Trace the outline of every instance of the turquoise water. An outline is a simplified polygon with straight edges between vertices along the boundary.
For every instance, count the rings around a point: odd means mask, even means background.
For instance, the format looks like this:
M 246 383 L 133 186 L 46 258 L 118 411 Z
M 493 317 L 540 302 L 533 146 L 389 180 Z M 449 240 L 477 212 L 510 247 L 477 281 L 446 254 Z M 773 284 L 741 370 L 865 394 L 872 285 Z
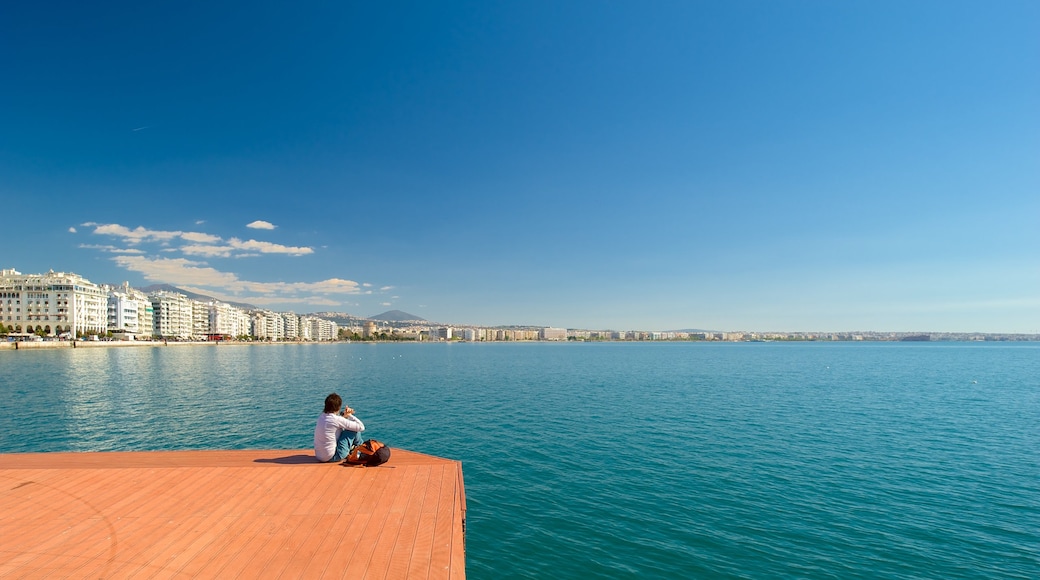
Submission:
M 1040 576 L 1040 345 L 1033 343 L 964 344 L 830 343 L 691 344 L 687 343 L 515 344 L 361 344 L 82 349 L 0 352 L 0 452 L 200 448 L 308 448 L 324 395 L 337 390 L 369 425 L 369 435 L 399 447 L 463 460 L 468 502 L 467 561 L 469 578 L 621 578 L 1035 578 Z

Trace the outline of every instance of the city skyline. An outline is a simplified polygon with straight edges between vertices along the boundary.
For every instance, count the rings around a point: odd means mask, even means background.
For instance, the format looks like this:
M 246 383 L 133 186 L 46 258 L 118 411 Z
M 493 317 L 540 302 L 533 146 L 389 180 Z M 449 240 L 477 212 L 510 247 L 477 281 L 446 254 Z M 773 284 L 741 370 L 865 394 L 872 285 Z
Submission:
M 372 313 L 399 309 L 432 320 L 479 326 L 525 324 L 594 329 L 672 329 L 1040 333 L 1040 163 L 1040 51 L 1034 38 L 1040 7 L 1029 2 L 838 5 L 753 2 L 737 5 L 595 3 L 431 6 L 420 3 L 279 8 L 249 4 L 155 7 L 119 2 L 104 6 L 13 6 L 0 26 L 0 46 L 10 58 L 7 90 L 0 94 L 0 206 L 9 239 L 0 267 L 28 272 L 75 271 L 96 283 L 169 284 L 227 302 L 244 302 L 278 311 Z

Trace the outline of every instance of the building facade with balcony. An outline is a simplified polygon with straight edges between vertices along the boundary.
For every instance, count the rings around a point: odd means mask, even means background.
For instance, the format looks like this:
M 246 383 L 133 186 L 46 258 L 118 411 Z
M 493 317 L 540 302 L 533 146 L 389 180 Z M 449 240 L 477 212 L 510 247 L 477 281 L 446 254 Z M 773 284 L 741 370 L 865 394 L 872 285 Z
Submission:
M 89 334 L 101 334 L 107 331 L 107 293 L 99 286 L 76 274 L 51 271 L 45 274 L 23 274 L 13 269 L 0 270 L 0 320 L 11 334 L 36 334 L 73 337 Z

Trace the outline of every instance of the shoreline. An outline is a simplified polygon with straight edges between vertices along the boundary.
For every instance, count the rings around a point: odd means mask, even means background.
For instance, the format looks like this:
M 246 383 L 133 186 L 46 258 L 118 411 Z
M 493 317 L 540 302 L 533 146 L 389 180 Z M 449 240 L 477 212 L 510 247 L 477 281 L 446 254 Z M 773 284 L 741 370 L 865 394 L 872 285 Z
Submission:
M 260 346 L 283 345 L 298 345 L 305 344 L 309 345 L 334 344 L 338 341 L 310 342 L 292 342 L 288 341 L 276 342 L 204 341 L 80 341 L 63 340 L 61 341 L 8 341 L 0 342 L 0 350 L 27 350 L 58 349 L 143 347 L 219 346 Z
M 355 341 L 348 340 L 326 341 L 165 341 L 89 341 L 54 340 L 50 341 L 0 341 L 0 351 L 68 349 L 89 348 L 168 347 L 202 346 L 207 347 L 236 347 L 298 345 L 369 344 L 455 344 L 456 341 Z M 573 343 L 659 344 L 689 343 L 694 344 L 734 344 L 761 343 L 794 344 L 822 343 L 827 344 L 877 344 L 881 343 L 918 344 L 974 344 L 1037 343 L 1040 339 L 1026 340 L 940 340 L 918 341 L 882 340 L 858 341 L 836 340 L 775 340 L 709 341 L 643 341 L 621 340 L 583 341 L 457 341 L 460 344 L 569 344 Z

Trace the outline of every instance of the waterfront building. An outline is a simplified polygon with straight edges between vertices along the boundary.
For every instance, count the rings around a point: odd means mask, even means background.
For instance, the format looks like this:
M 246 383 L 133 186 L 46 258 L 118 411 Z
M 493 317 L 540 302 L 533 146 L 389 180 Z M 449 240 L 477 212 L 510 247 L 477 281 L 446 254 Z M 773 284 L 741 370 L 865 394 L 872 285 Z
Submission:
M 136 303 L 137 319 L 137 336 L 141 336 L 152 337 L 154 330 L 154 316 L 153 307 L 150 299 L 147 294 L 129 286 L 129 282 L 125 282 L 122 286 L 110 288 L 108 292 L 116 291 L 124 295 L 128 299 Z
M 334 322 L 322 318 L 310 316 L 302 316 L 299 318 L 300 330 L 300 339 L 310 341 L 330 341 L 338 338 L 339 326 Z
M 278 341 L 284 339 L 285 333 L 284 320 L 280 314 L 269 310 L 255 310 L 251 316 L 253 329 L 252 336 L 262 340 Z
M 338 331 L 338 325 L 331 321 L 320 318 L 312 318 L 310 323 L 311 329 L 311 335 L 313 340 L 322 341 L 328 341 L 333 340 L 337 337 Z
M 193 333 L 193 310 L 192 301 L 185 295 L 170 291 L 160 290 L 149 294 L 153 310 L 153 334 L 164 339 L 176 339 L 185 340 L 190 339 Z
M 314 340 L 313 333 L 312 335 L 313 326 L 311 322 L 312 317 L 304 315 L 299 318 L 299 322 L 298 339 L 306 341 L 310 341 Z
M 107 331 L 107 294 L 101 287 L 74 273 L 54 272 L 24 275 L 13 269 L 0 270 L 0 322 L 13 330 L 13 334 L 41 333 L 50 336 L 64 335 L 70 337 L 88 334 L 101 334 Z
M 109 288 L 107 304 L 107 328 L 109 332 L 117 332 L 135 336 L 139 331 L 138 302 L 122 292 Z
M 429 330 L 430 341 L 436 341 L 440 340 L 447 341 L 452 339 L 454 334 L 454 329 L 451 327 L 434 327 Z
M 209 333 L 235 338 L 250 335 L 251 329 L 250 317 L 245 311 L 226 303 L 214 300 L 208 303 Z
M 286 340 L 294 340 L 301 339 L 301 318 L 292 312 L 282 313 L 284 329 L 284 336 Z
M 214 331 L 210 328 L 210 304 L 206 302 L 190 299 L 192 314 L 192 328 L 191 335 L 193 339 L 199 340 L 203 340 Z
M 540 336 L 541 340 L 554 341 L 562 341 L 567 339 L 567 334 L 566 329 L 550 327 L 545 327 L 540 332 Z

